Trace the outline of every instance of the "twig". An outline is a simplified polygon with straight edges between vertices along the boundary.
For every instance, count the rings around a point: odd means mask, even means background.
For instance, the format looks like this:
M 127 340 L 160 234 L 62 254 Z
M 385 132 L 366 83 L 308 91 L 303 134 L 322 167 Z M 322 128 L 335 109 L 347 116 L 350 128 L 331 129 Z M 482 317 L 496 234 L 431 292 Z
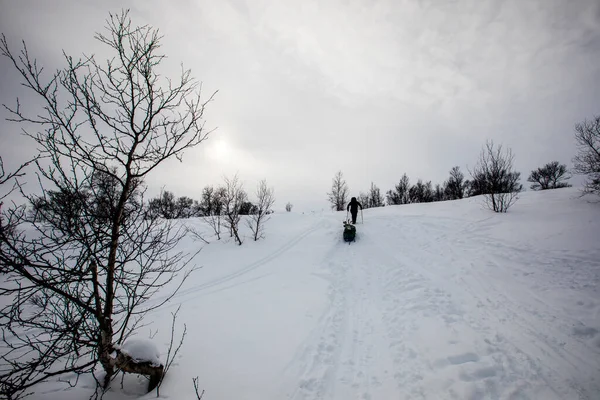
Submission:
M 186 231 L 187 232 L 191 234 L 194 239 L 200 240 L 204 242 L 205 244 L 209 244 L 209 241 L 208 241 L 202 237 L 198 231 L 192 227 L 186 225 L 185 227 Z
M 184 329 L 178 345 L 173 351 L 175 332 L 175 322 L 181 307 L 180 304 L 175 312 L 171 313 L 172 317 L 171 335 L 170 342 L 164 367 L 162 376 L 156 388 L 158 397 L 160 395 L 159 391 L 165 376 L 173 363 L 182 346 L 187 332 L 187 327 L 184 323 Z
M 202 398 L 205 392 L 203 389 L 201 393 L 199 393 L 199 388 L 198 377 L 194 377 L 196 378 L 193 378 L 193 382 L 196 396 L 198 400 L 202 400 Z

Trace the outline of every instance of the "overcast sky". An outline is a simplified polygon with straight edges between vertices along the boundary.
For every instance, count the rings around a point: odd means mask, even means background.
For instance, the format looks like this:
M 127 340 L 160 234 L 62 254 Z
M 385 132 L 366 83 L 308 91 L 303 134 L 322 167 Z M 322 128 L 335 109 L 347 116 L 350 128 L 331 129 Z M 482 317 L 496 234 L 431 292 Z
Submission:
M 326 197 L 333 175 L 341 169 L 353 195 L 368 189 L 372 180 L 385 193 L 407 172 L 413 183 L 419 178 L 441 184 L 452 166 L 472 167 L 486 138 L 513 149 L 524 182 L 531 169 L 556 159 L 570 166 L 574 154 L 573 125 L 600 112 L 600 0 L 357 0 L 230 0 L 130 1 L 0 0 L 0 28 L 15 49 L 23 38 L 41 63 L 52 69 L 62 65 L 62 49 L 75 56 L 85 53 L 104 54 L 103 46 L 92 37 L 103 29 L 108 12 L 130 7 L 134 24 L 151 24 L 164 34 L 163 51 L 169 56 L 166 65 L 175 77 L 182 62 L 203 85 L 205 95 L 220 90 L 206 112 L 206 128 L 217 128 L 208 141 L 184 155 L 183 163 L 170 162 L 147 179 L 152 194 L 163 186 L 179 195 L 198 197 L 204 185 L 221 183 L 223 176 L 237 173 L 250 192 L 263 177 L 275 188 L 278 210 L 290 200 L 298 211 L 327 208 Z M 2 121 L 0 125 L 0 153 L 10 165 L 31 151 L 32 144 L 19 134 L 19 126 Z M 0 59 L 0 101 L 8 104 L 23 93 L 6 59 Z

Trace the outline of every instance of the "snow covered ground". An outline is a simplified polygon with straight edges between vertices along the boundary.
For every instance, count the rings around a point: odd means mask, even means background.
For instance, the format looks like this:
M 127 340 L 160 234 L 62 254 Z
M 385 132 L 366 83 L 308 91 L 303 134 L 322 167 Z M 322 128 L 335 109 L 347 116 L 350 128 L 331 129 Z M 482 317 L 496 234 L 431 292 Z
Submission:
M 439 203 L 398 206 L 364 210 L 364 225 L 358 225 L 357 241 L 349 245 L 342 241 L 342 222 L 346 213 L 301 214 L 289 213 L 275 214 L 267 226 L 267 239 L 238 246 L 225 240 L 207 245 L 190 239 L 181 245 L 193 249 L 204 246 L 197 259 L 202 268 L 191 277 L 171 304 L 149 317 L 153 324 L 139 333 L 142 338 L 159 329 L 154 341 L 165 357 L 170 331 L 170 313 L 182 304 L 178 323 L 187 325 L 188 334 L 180 355 L 161 388 L 161 398 L 195 400 L 192 378 L 198 376 L 205 400 L 326 399 L 546 399 L 600 399 L 600 205 L 578 197 L 576 188 L 543 192 L 525 192 L 508 214 L 495 214 L 483 208 L 478 198 Z M 54 384 L 41 385 L 33 399 L 79 399 L 88 397 L 93 383 L 83 380 L 77 388 L 57 392 Z M 118 381 L 104 399 L 156 398 L 156 393 L 142 396 L 145 382 L 128 376 L 122 390 Z M 208 232 L 197 219 L 189 222 Z

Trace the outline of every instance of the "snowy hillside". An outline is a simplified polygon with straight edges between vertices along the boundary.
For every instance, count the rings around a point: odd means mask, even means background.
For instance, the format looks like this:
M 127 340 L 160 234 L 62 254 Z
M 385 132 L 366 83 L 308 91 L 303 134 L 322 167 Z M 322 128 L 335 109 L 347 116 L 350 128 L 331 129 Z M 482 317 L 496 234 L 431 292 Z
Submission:
M 451 202 L 397 206 L 364 210 L 364 225 L 358 225 L 357 241 L 349 245 L 341 240 L 343 213 L 303 214 L 275 214 L 267 226 L 267 239 L 238 246 L 231 242 L 212 242 L 208 245 L 190 239 L 183 245 L 193 249 L 204 246 L 196 261 L 204 267 L 192 275 L 171 305 L 152 315 L 152 325 L 140 332 L 141 337 L 159 329 L 154 341 L 165 353 L 170 332 L 170 314 L 181 303 L 179 322 L 187 324 L 188 334 L 180 356 L 161 389 L 161 398 L 195 400 L 192 378 L 198 376 L 205 400 L 347 399 L 600 399 L 600 205 L 578 197 L 576 189 L 563 189 L 545 192 L 526 192 L 507 215 L 495 214 L 482 208 L 477 198 Z M 61 393 L 51 384 L 40 387 L 34 399 L 79 399 L 88 397 L 93 383 L 83 381 L 77 388 Z M 117 380 L 105 400 L 139 398 L 145 386 L 141 381 L 129 376 L 122 391 Z M 188 222 L 208 232 L 197 220 Z

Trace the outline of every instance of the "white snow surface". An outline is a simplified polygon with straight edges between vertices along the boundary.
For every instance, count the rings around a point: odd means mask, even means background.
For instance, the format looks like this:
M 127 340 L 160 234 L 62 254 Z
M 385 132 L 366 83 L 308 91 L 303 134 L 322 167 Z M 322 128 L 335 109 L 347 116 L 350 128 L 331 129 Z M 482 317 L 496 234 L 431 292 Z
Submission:
M 130 356 L 134 361 L 141 362 L 151 362 L 153 365 L 158 366 L 162 364 L 160 358 L 161 354 L 157 346 L 152 340 L 137 338 L 130 338 L 121 346 L 117 346 L 120 351 L 125 354 Z
M 600 399 L 600 204 L 593 198 L 581 198 L 575 188 L 541 192 L 526 192 L 507 214 L 496 214 L 482 207 L 480 198 L 436 203 L 384 207 L 364 211 L 364 224 L 357 224 L 357 241 L 348 245 L 342 241 L 342 222 L 347 213 L 277 214 L 266 224 L 266 238 L 254 243 L 248 236 L 243 246 L 237 246 L 225 234 L 221 242 L 210 238 L 210 229 L 199 219 L 186 220 L 212 241 L 207 245 L 187 237 L 180 249 L 194 251 L 203 246 L 196 260 L 202 268 L 193 274 L 170 303 L 147 317 L 149 325 L 138 332 L 138 337 L 159 330 L 154 338 L 164 359 L 169 344 L 172 312 L 181 304 L 177 332 L 187 325 L 187 337 L 160 390 L 160 398 L 196 400 L 191 378 L 198 377 L 200 388 L 205 390 L 203 400 L 432 399 Z M 93 381 L 81 380 L 77 387 L 59 391 L 58 382 L 41 385 L 32 399 L 83 399 L 92 393 Z M 127 376 L 122 389 L 117 379 L 104 400 L 156 399 L 156 393 L 144 394 L 145 380 Z

